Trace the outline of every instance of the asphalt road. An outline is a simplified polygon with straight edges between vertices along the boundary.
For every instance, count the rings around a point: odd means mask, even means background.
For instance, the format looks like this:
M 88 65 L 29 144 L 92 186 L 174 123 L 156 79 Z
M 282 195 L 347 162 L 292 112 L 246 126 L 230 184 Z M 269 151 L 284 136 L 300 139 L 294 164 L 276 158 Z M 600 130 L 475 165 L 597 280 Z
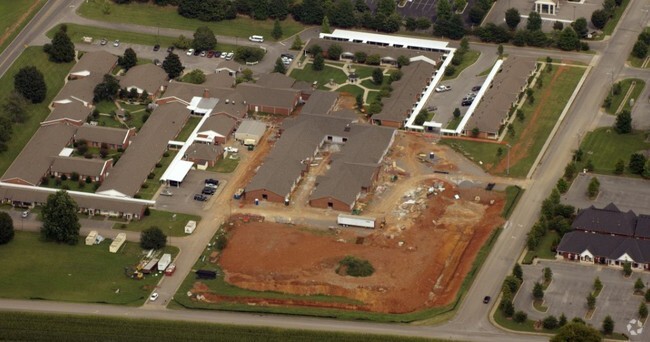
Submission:
M 487 318 L 491 305 L 482 304 L 482 297 L 488 294 L 496 297 L 503 279 L 513 266 L 518 252 L 523 248 L 526 234 L 536 219 L 542 201 L 548 194 L 561 174 L 578 142 L 578 133 L 588 132 L 598 121 L 600 104 L 609 88 L 612 79 L 616 80 L 621 75 L 640 75 L 650 83 L 647 72 L 636 72 L 624 66 L 624 61 L 644 23 L 647 2 L 632 1 L 612 38 L 604 42 L 592 45 L 597 49 L 598 55 L 567 53 L 561 51 L 525 48 L 506 48 L 506 53 L 522 56 L 564 58 L 588 62 L 593 68 L 570 110 L 532 176 L 532 181 L 466 296 L 456 315 L 451 321 L 435 327 L 361 322 L 351 322 L 316 318 L 189 310 L 173 311 L 164 308 L 161 300 L 153 304 L 148 303 L 142 308 L 119 307 L 106 305 L 0 300 L 0 308 L 13 310 L 88 314 L 180 320 L 267 326 L 289 328 L 402 335 L 478 341 L 543 341 L 546 337 L 511 334 L 494 327 Z M 206 216 L 193 239 L 175 238 L 171 242 L 181 248 L 179 269 L 185 270 L 164 281 L 161 290 L 161 298 L 167 298 L 175 292 L 187 272 L 191 267 L 223 217 L 216 209 L 222 201 L 215 201 L 206 210 Z M 0 65 L 0 72 L 4 72 L 21 51 L 15 48 L 33 40 L 58 22 L 71 22 L 62 13 L 72 3 L 79 3 L 84 0 L 69 1 L 50 1 L 12 45 L 0 56 L 5 63 Z M 496 46 L 481 44 L 473 44 L 473 48 L 486 52 L 496 53 Z

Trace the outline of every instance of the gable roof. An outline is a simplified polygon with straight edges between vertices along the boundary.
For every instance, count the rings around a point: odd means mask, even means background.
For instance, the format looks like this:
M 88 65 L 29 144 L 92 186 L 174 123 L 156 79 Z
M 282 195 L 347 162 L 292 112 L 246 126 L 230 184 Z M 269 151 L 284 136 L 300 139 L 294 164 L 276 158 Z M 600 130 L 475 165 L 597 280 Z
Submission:
M 339 97 L 339 93 L 320 90 L 315 90 L 306 102 L 301 110 L 301 114 L 307 114 L 305 115 L 313 114 L 320 115 L 329 113 L 334 107 Z
M 282 108 L 293 109 L 300 92 L 294 89 L 287 89 L 267 88 L 248 83 L 240 83 L 236 89 L 242 93 L 245 101 L 249 104 Z
M 205 78 L 205 82 L 201 84 L 205 87 L 228 88 L 234 87 L 235 83 L 235 77 L 231 76 L 226 73 L 215 73 L 211 74 L 207 74 Z
M 118 57 L 103 50 L 95 51 L 85 52 L 79 61 L 71 68 L 70 74 L 82 76 L 94 75 L 96 74 L 102 76 L 107 73 L 109 73 L 116 64 L 118 60 Z
M 262 87 L 275 88 L 291 88 L 296 81 L 292 78 L 280 73 L 275 72 L 271 73 L 264 73 L 260 75 L 255 84 Z
M 262 137 L 266 129 L 266 124 L 260 121 L 247 119 L 248 120 L 242 120 L 239 126 L 236 131 L 238 133 L 253 135 L 257 136 Z
M 67 103 L 57 104 L 52 111 L 48 116 L 40 125 L 45 125 L 50 124 L 57 121 L 66 119 L 72 121 L 76 122 L 81 123 L 85 122 L 89 115 L 92 111 L 90 107 L 86 107 L 82 102 L 78 101 L 74 101 Z
M 205 120 L 198 132 L 200 134 L 208 132 L 213 132 L 218 134 L 223 137 L 227 137 L 233 131 L 237 121 L 233 118 L 227 115 L 219 114 L 212 114 L 209 118 Z
M 631 210 L 625 213 L 620 211 L 614 204 L 611 204 L 602 209 L 598 209 L 593 206 L 580 210 L 572 224 L 572 229 L 588 231 L 607 234 L 612 234 L 624 236 L 634 236 L 636 224 L 636 215 Z
M 97 159 L 90 159 L 70 157 L 55 157 L 50 170 L 54 172 L 69 174 L 75 172 L 80 175 L 89 176 L 97 176 L 101 175 L 105 168 L 108 161 Z
M 53 102 L 60 103 L 64 103 L 76 101 L 81 101 L 86 104 L 90 104 L 93 102 L 94 94 L 94 90 L 97 84 L 101 83 L 103 80 L 103 74 L 92 74 L 92 75 L 79 79 L 67 81 L 61 90 L 54 99 Z
M 207 144 L 199 143 L 194 143 L 186 150 L 185 157 L 187 159 L 216 160 L 219 156 L 223 154 L 224 150 L 220 145 Z
M 137 65 L 129 69 L 124 76 L 119 79 L 120 86 L 128 89 L 132 87 L 135 87 L 142 90 L 146 90 L 148 94 L 153 94 L 160 90 L 163 85 L 167 82 L 168 77 L 166 72 L 162 68 L 150 63 L 147 64 Z
M 573 231 L 564 235 L 557 248 L 558 252 L 579 254 L 587 250 L 596 257 L 604 257 L 615 261 L 625 254 L 626 254 L 636 262 L 643 263 L 650 263 L 650 240 L 636 239 L 629 237 L 596 234 L 580 231 Z
M 75 134 L 75 140 L 83 140 L 117 145 L 121 145 L 125 143 L 129 134 L 129 130 L 117 128 L 96 126 L 85 124 L 78 128 Z

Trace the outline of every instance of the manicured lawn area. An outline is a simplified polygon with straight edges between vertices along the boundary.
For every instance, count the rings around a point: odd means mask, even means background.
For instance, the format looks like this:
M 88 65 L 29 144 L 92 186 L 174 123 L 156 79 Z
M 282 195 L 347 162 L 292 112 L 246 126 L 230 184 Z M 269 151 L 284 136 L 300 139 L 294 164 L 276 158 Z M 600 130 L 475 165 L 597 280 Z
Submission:
M 645 57 L 644 59 L 638 58 L 632 55 L 631 51 L 630 54 L 628 58 L 628 62 L 629 62 L 631 66 L 639 68 L 641 68 L 645 60 Z M 650 32 L 650 27 L 646 27 L 645 30 L 645 32 Z M 650 63 L 649 63 L 644 67 L 646 68 L 650 68 Z
M 369 89 L 378 90 L 382 87 L 381 86 L 386 82 L 382 82 L 382 85 L 378 85 L 374 83 L 371 79 L 369 79 L 361 82 L 361 85 Z M 385 76 L 384 79 L 387 80 L 388 76 Z
M 109 340 L 122 341 L 133 340 L 136 335 L 138 340 L 155 341 L 199 341 L 215 337 L 215 340 L 239 342 L 280 341 L 288 342 L 323 341 L 365 342 L 370 340 L 378 342 L 443 342 L 443 340 L 380 335 L 343 333 L 305 330 L 295 330 L 237 325 L 230 325 L 162 320 L 121 318 L 84 315 L 66 315 L 14 312 L 2 312 L 3 320 L 0 321 L 0 329 L 3 333 L 3 338 L 10 340 L 21 341 L 71 340 L 71 336 L 83 336 L 84 340 L 93 341 Z
M 462 120 L 463 116 L 458 116 L 460 117 L 453 117 L 448 123 L 446 127 L 447 129 L 451 129 L 452 130 L 456 129 Z
M 39 104 L 29 104 L 27 107 L 28 119 L 23 123 L 13 125 L 13 132 L 11 138 L 7 143 L 8 150 L 0 153 L 0 175 L 4 174 L 7 169 L 16 157 L 31 138 L 39 127 L 41 122 L 49 115 L 50 110 L 47 106 L 58 92 L 63 85 L 64 79 L 74 63 L 57 64 L 49 62 L 46 54 L 42 51 L 42 47 L 27 47 L 0 80 L 0 98 L 6 98 L 10 92 L 14 90 L 14 75 L 22 68 L 28 66 L 34 66 L 42 72 L 47 86 L 47 95 L 45 100 Z
M 19 231 L 11 242 L 0 249 L 0 259 L 8 260 L 0 270 L 0 296 L 6 298 L 29 299 L 42 299 L 64 301 L 138 305 L 142 304 L 160 278 L 156 277 L 147 277 L 143 280 L 133 280 L 125 276 L 124 268 L 137 265 L 144 253 L 136 243 L 128 242 L 115 254 L 109 252 L 110 240 L 106 240 L 99 245 L 85 246 L 82 236 L 78 245 L 72 246 L 54 243 L 45 243 L 40 241 L 40 234 Z M 178 248 L 168 246 L 165 251 L 177 254 Z
M 156 225 L 168 236 L 185 236 L 184 229 L 185 226 L 189 220 L 193 220 L 199 223 L 201 219 L 200 216 L 156 210 L 154 209 L 150 209 L 150 216 L 145 216 L 142 220 L 136 221 L 132 221 L 125 226 L 118 222 L 114 227 L 116 229 L 123 229 L 131 231 L 142 231 Z
M 178 141 L 186 141 L 190 136 L 192 132 L 197 126 L 199 123 L 201 119 L 200 117 L 191 116 L 185 124 L 175 139 Z
M 517 186 L 508 186 L 505 191 L 506 195 L 506 203 L 504 206 L 501 216 L 508 220 L 512 212 L 516 206 L 524 191 L 525 190 Z
M 95 105 L 97 110 L 101 113 L 110 114 L 111 114 L 118 109 L 114 102 L 108 101 L 101 101 Z
M 167 152 L 167 156 L 163 156 L 160 161 L 161 167 L 155 167 L 153 171 L 154 177 L 151 179 L 148 178 L 141 188 L 137 195 L 144 199 L 151 199 L 157 191 L 161 185 L 160 178 L 168 167 L 175 156 L 177 152 L 171 150 Z
M 529 250 L 524 257 L 522 264 L 531 264 L 533 259 L 536 258 L 552 260 L 555 260 L 555 253 L 551 249 L 556 240 L 559 240 L 559 234 L 553 230 L 549 230 L 542 238 L 540 242 L 535 250 Z
M 613 14 L 612 18 L 608 21 L 603 29 L 603 34 L 606 35 L 611 35 L 613 32 L 623 13 L 628 5 L 630 1 L 631 0 L 623 0 L 621 6 L 616 7 Z
M 368 94 L 366 103 L 371 103 L 376 102 L 376 100 L 379 95 L 379 91 L 369 91 Z
M 476 62 L 480 56 L 480 51 L 470 50 L 466 52 L 460 65 L 455 66 L 455 73 L 450 76 L 443 76 L 442 80 L 445 81 L 445 80 L 454 79 L 463 71 L 468 67 Z
M 60 185 L 57 184 L 55 179 L 49 179 L 49 184 L 41 184 L 41 186 L 50 188 L 61 189 L 84 192 L 93 193 L 95 192 L 94 183 L 87 184 L 82 179 L 82 183 L 68 179 L 64 181 L 61 181 Z M 80 187 L 80 184 L 83 184 L 83 187 Z
M 100 114 L 96 120 L 98 124 L 98 126 L 102 126 L 109 127 L 126 129 L 126 128 L 121 122 L 117 121 L 113 115 L 104 115 Z
M 635 82 L 635 85 L 622 110 L 631 110 L 629 103 L 629 99 L 635 99 L 635 101 L 638 101 L 640 95 L 645 86 L 645 82 L 643 80 L 634 78 L 636 79 L 627 79 L 620 81 L 621 87 L 621 91 L 619 94 L 612 96 L 612 103 L 609 108 L 605 108 L 607 113 L 612 114 L 617 114 L 617 111 L 622 101 L 623 101 L 633 82 Z
M 217 22 L 206 22 L 195 19 L 190 19 L 180 16 L 177 12 L 176 7 L 170 6 L 161 7 L 152 4 L 135 2 L 125 5 L 117 5 L 111 2 L 111 13 L 107 15 L 102 12 L 103 1 L 92 0 L 82 3 L 77 12 L 81 16 L 102 21 L 133 24 L 157 27 L 166 27 L 178 29 L 195 31 L 197 27 L 208 26 L 218 35 L 246 38 L 252 35 L 263 35 L 268 41 L 272 39 L 273 20 L 259 21 L 240 16 L 236 19 Z M 303 30 L 306 27 L 290 18 L 281 22 L 283 37 L 289 37 Z
M 374 70 L 375 69 L 379 67 L 377 66 L 374 67 L 370 66 L 366 66 L 358 64 L 353 64 L 352 67 L 359 78 L 360 79 L 371 77 Z
M 599 128 L 587 134 L 582 141 L 581 148 L 585 152 L 584 161 L 590 159 L 594 166 L 594 171 L 598 173 L 609 174 L 613 174 L 615 169 L 615 165 L 620 158 L 626 163 L 625 175 L 630 175 L 627 165 L 629 161 L 630 155 L 641 150 L 650 149 L 650 142 L 646 142 L 647 133 L 636 131 L 630 134 L 619 134 L 610 128 Z
M 222 158 L 216 162 L 214 167 L 211 167 L 207 169 L 209 171 L 221 173 L 230 173 L 234 171 L 238 165 L 240 160 L 239 158 L 233 159 L 229 157 L 225 158 Z
M 343 71 L 339 69 L 328 66 L 325 66 L 323 70 L 319 71 L 315 71 L 312 69 L 312 65 L 313 64 L 309 63 L 305 65 L 304 69 L 294 69 L 290 76 L 297 80 L 309 82 L 317 81 L 319 89 L 328 89 L 323 87 L 330 82 L 330 79 L 333 79 L 335 83 L 341 84 L 347 82 L 347 77 Z
M 361 95 L 363 96 L 364 92 L 364 90 L 356 85 L 349 84 L 344 86 L 337 89 L 336 91 L 339 92 L 346 92 L 352 94 L 356 99 L 356 96 Z
M 22 0 L 20 1 L 6 1 L 0 2 L 0 31 L 4 34 L 11 30 L 11 33 L 5 37 L 3 35 L 3 40 L 0 44 L 0 54 L 7 47 L 46 2 L 46 0 Z M 28 12 L 31 7 L 32 11 L 28 13 Z
M 443 139 L 439 141 L 444 144 L 448 145 L 464 155 L 464 156 L 480 165 L 484 168 L 488 165 L 493 165 L 506 156 L 507 147 L 501 144 L 485 142 L 454 139 Z M 502 152 L 501 156 L 496 155 L 499 148 L 501 148 Z

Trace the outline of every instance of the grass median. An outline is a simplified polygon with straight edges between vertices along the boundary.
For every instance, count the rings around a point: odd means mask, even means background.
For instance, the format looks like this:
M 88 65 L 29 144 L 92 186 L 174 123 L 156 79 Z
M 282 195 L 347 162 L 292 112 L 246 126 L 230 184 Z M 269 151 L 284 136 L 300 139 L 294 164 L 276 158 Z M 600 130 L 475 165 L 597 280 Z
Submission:
M 446 75 L 443 76 L 442 81 L 450 80 L 456 78 L 468 67 L 474 64 L 479 58 L 481 53 L 478 51 L 472 50 L 468 50 L 464 55 L 462 61 L 458 66 L 454 66 L 454 73 L 448 76 Z
M 134 220 L 129 223 L 115 223 L 115 229 L 121 229 L 140 232 L 153 226 L 157 226 L 168 236 L 185 236 L 184 229 L 185 226 L 189 220 L 193 220 L 199 223 L 201 219 L 201 216 L 180 213 L 176 213 L 152 209 L 150 209 L 150 214 L 142 219 L 140 220 Z
M 635 78 L 625 79 L 619 82 L 621 86 L 621 92 L 611 97 L 612 101 L 610 106 L 605 108 L 607 113 L 612 114 L 617 114 L 618 110 L 621 105 L 622 101 L 624 101 L 628 92 L 634 82 L 634 87 L 626 101 L 621 110 L 631 110 L 630 99 L 635 99 L 633 100 L 638 101 L 639 97 L 645 86 L 645 82 L 643 80 Z
M 319 71 L 313 70 L 311 62 L 304 65 L 304 69 L 294 69 L 291 73 L 291 77 L 299 81 L 305 81 L 311 83 L 317 80 L 318 84 L 318 88 L 324 90 L 329 90 L 324 86 L 332 80 L 337 84 L 341 84 L 347 82 L 347 77 L 341 69 L 336 68 L 325 65 L 323 69 Z
M 44 0 L 22 0 L 20 1 L 6 1 L 0 2 L 0 32 L 4 33 L 0 39 L 0 53 L 4 51 L 7 47 L 16 37 L 43 6 L 48 1 Z
M 581 148 L 585 155 L 584 160 L 591 160 L 594 166 L 594 172 L 605 174 L 615 174 L 616 164 L 619 160 L 623 160 L 627 167 L 631 154 L 644 150 L 650 149 L 650 142 L 648 142 L 648 133 L 640 131 L 635 131 L 629 134 L 619 134 L 615 132 L 613 128 L 606 127 L 597 129 L 587 134 L 582 141 Z M 624 171 L 623 175 L 632 175 L 626 167 Z

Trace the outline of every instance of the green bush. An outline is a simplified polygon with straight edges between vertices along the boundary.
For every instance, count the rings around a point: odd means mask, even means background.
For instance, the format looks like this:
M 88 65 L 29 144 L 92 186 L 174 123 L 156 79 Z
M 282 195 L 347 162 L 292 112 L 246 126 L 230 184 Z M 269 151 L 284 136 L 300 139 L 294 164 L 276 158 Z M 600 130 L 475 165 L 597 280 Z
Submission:
M 337 268 L 337 274 L 341 270 L 341 266 L 346 275 L 357 277 L 365 277 L 369 276 L 373 274 L 375 270 L 373 266 L 367 260 L 359 259 L 355 257 L 351 256 L 347 256 L 339 262 L 339 268 Z

